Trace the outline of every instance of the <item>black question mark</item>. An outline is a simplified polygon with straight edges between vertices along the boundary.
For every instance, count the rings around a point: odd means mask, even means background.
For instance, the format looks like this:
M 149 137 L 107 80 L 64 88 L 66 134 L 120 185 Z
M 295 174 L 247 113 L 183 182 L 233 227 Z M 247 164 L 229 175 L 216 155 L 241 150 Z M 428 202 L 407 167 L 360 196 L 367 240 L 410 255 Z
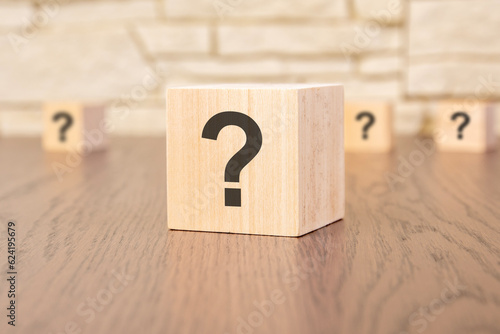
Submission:
M 367 111 L 362 111 L 356 116 L 356 120 L 359 121 L 363 118 L 369 118 L 369 120 L 365 125 L 363 128 L 363 139 L 366 140 L 368 139 L 368 131 L 371 126 L 375 123 L 375 116 L 371 113 Z
M 65 132 L 70 128 L 73 123 L 73 119 L 71 115 L 70 114 L 66 112 L 60 111 L 53 116 L 53 121 L 56 122 L 61 118 L 67 119 L 64 125 L 60 128 L 60 141 L 63 142 L 66 140 Z
M 262 145 L 262 134 L 260 129 L 256 122 L 247 115 L 234 111 L 225 111 L 215 115 L 208 120 L 203 129 L 202 134 L 202 138 L 216 140 L 220 131 L 226 126 L 233 125 L 240 127 L 245 132 L 247 139 L 245 144 L 228 162 L 225 169 L 225 182 L 239 182 L 239 176 L 241 171 L 259 152 Z M 241 189 L 225 188 L 225 206 L 230 206 L 241 207 Z
M 462 111 L 458 111 L 460 112 L 456 112 L 451 116 L 451 120 L 455 121 L 458 117 L 462 117 L 465 119 L 464 120 L 460 126 L 459 125 L 457 136 L 458 139 L 461 140 L 463 139 L 463 133 L 462 133 L 464 129 L 470 122 L 470 118 L 468 114 Z

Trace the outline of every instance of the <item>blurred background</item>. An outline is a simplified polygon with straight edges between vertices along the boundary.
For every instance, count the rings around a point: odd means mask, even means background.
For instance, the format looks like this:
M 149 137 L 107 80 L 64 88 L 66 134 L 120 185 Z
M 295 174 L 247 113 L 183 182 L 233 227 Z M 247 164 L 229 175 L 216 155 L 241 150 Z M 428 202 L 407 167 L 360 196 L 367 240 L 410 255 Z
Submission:
M 108 116 L 116 121 L 114 135 L 165 135 L 165 87 L 179 85 L 234 82 L 292 83 L 340 82 L 345 84 L 346 100 L 386 100 L 394 103 L 396 134 L 415 134 L 432 128 L 432 117 L 437 101 L 450 98 L 460 98 L 476 101 L 500 102 L 500 0 L 459 1 L 348 0 L 104 0 L 83 1 L 63 0 L 1 0 L 0 6 L 0 133 L 4 136 L 38 136 L 41 132 L 41 104 L 46 101 L 82 101 L 106 103 Z

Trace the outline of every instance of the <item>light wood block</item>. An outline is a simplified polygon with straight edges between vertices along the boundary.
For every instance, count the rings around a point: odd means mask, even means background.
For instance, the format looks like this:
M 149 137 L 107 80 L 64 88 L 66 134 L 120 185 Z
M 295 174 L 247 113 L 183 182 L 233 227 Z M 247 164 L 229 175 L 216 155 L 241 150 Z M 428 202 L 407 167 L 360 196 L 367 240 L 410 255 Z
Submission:
M 436 123 L 436 128 L 434 132 L 434 138 L 439 150 L 444 151 L 456 151 L 482 153 L 493 149 L 496 144 L 494 112 L 494 105 L 489 103 L 468 103 L 467 101 L 453 100 L 451 101 L 443 101 L 439 103 L 438 107 Z
M 44 129 L 42 141 L 44 149 L 48 151 L 81 151 L 87 153 L 101 150 L 107 147 L 108 143 L 104 111 L 105 112 L 104 106 L 98 105 L 88 105 L 76 102 L 56 102 L 43 104 L 43 121 Z
M 393 143 L 392 107 L 389 103 L 379 102 L 346 102 L 345 107 L 345 149 L 349 152 L 388 152 L 392 149 Z
M 287 236 L 299 236 L 343 218 L 345 209 L 345 192 L 343 128 L 343 85 L 218 85 L 210 86 L 173 88 L 167 90 L 167 196 L 168 226 L 172 229 L 225 232 Z M 247 137 L 250 143 L 242 156 L 258 152 L 255 156 L 240 172 L 238 182 L 225 182 L 236 174 L 240 164 L 227 162 L 246 144 Z M 259 150 L 259 135 L 253 132 L 248 138 L 244 130 L 250 130 L 254 121 L 262 135 L 262 143 Z M 222 129 L 219 134 L 211 122 L 205 126 L 213 118 Z M 246 120 L 241 127 L 226 124 L 234 124 L 239 119 Z M 216 132 L 216 140 L 209 139 L 207 134 Z M 224 114 L 220 113 L 231 111 L 244 115 Z M 226 176 L 226 166 L 229 170 Z

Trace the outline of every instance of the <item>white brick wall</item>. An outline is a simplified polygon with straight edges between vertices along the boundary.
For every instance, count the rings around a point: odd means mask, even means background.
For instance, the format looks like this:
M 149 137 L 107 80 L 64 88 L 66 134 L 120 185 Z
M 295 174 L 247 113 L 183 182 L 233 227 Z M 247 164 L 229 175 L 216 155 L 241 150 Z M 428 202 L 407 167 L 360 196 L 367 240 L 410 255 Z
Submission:
M 39 136 L 42 130 L 42 124 L 40 111 L 35 108 L 24 107 L 22 110 L 13 110 L 13 109 L 4 107 L 0 115 L 0 134 L 7 136 Z
M 261 25 L 248 25 L 244 26 L 224 25 L 218 28 L 218 44 L 222 55 L 263 54 L 306 55 L 331 54 L 343 55 L 341 47 L 343 43 L 351 44 L 357 46 L 357 31 L 362 30 L 362 26 L 358 26 L 350 24 L 334 27 L 324 24 L 294 25 L 259 24 Z M 386 50 L 395 50 L 401 46 L 398 29 L 390 28 L 381 28 L 379 32 L 365 44 L 358 45 L 364 52 Z
M 499 36 L 500 26 L 500 2 L 496 0 L 463 1 L 459 0 L 450 1 L 412 1 L 410 8 L 409 33 L 409 51 L 408 84 L 407 91 L 410 96 L 429 97 L 462 97 L 471 98 L 475 96 L 477 91 L 484 92 L 481 98 L 488 99 L 495 99 L 500 97 L 500 40 Z M 486 78 L 491 78 L 487 89 L 481 88 Z
M 92 1 L 70 2 L 61 6 L 57 13 L 51 21 L 52 24 L 92 24 L 104 22 L 116 24 L 128 21 L 133 22 L 140 20 L 151 20 L 158 17 L 156 2 L 153 0 L 130 0 L 128 1 Z
M 410 95 L 437 97 L 445 95 L 472 97 L 477 94 L 484 98 L 491 98 L 500 97 L 500 63 L 480 63 L 473 61 L 451 61 L 442 63 L 427 63 L 411 65 L 408 76 L 408 91 Z
M 41 31 L 20 48 L 19 53 L 14 50 L 7 39 L 0 39 L 0 72 L 2 76 L 0 83 L 0 101 L 21 103 L 26 102 L 41 102 L 52 99 L 62 99 L 107 100 L 128 91 L 133 84 L 140 83 L 147 70 L 147 65 L 136 48 L 135 44 L 125 29 L 120 27 L 111 27 L 94 30 L 62 30 L 51 32 L 45 30 Z
M 361 74 L 372 75 L 378 75 L 392 73 L 390 74 L 399 73 L 402 71 L 403 61 L 402 57 L 398 55 L 386 56 L 385 55 L 381 56 L 377 55 L 378 56 L 369 56 L 363 57 L 360 61 L 360 65 L 359 70 Z
M 208 27 L 204 25 L 188 25 L 182 24 L 176 25 L 154 24 L 138 25 L 137 30 L 146 48 L 147 52 L 152 55 L 163 54 L 173 54 L 177 53 L 186 54 L 191 54 L 208 53 L 210 50 L 210 31 Z
M 362 17 L 363 19 L 368 20 L 374 19 L 378 21 L 384 21 L 388 23 L 400 23 L 403 19 L 404 5 L 404 1 L 400 0 L 355 0 L 354 2 L 355 10 L 358 16 Z
M 181 1 L 177 0 L 163 0 L 166 16 L 172 18 L 265 18 L 274 20 L 284 18 L 348 18 L 347 5 L 347 1 L 341 0 L 276 0 L 272 1 L 266 0 L 185 0 Z
M 418 132 L 424 113 L 430 110 L 430 106 L 444 97 L 472 98 L 480 91 L 481 98 L 500 101 L 500 0 L 407 0 L 251 0 L 82 0 L 60 1 L 9 0 L 0 2 L 0 130 L 5 135 L 31 135 L 40 133 L 40 105 L 47 100 L 69 99 L 98 101 L 110 105 L 108 113 L 117 122 L 115 134 L 164 135 L 165 87 L 176 85 L 235 82 L 287 83 L 292 82 L 340 82 L 345 84 L 346 100 L 389 100 L 395 104 L 395 131 L 402 133 Z M 129 114 L 118 123 L 112 106 L 124 100 L 132 105 Z M 129 101 L 133 94 L 152 82 L 145 95 L 136 101 Z
M 0 3 L 0 29 L 9 28 L 9 30 L 13 27 L 17 27 L 23 25 L 25 19 L 29 18 L 33 14 L 34 10 L 32 5 L 26 1 L 24 2 L 4 2 Z
M 471 55 L 492 55 L 500 56 L 500 40 L 499 36 L 500 26 L 500 2 L 496 0 L 482 0 L 472 1 L 455 0 L 453 1 L 413 1 L 411 6 L 409 50 L 411 56 L 434 54 L 443 55 L 454 55 L 458 54 Z

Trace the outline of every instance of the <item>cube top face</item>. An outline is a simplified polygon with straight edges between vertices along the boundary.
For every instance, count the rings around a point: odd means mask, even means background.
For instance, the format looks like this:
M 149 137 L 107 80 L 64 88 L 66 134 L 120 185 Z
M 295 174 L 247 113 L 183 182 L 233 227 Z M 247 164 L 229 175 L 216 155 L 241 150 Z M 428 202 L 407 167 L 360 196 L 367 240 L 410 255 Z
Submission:
M 169 228 L 177 229 L 288 236 L 299 236 L 343 217 L 343 165 L 342 132 L 332 135 L 342 118 L 343 86 L 330 86 L 312 87 L 301 85 L 287 88 L 251 85 L 245 88 L 240 85 L 174 88 L 167 90 L 167 203 Z M 309 207 L 316 196 L 324 196 L 320 201 L 321 210 L 311 213 Z M 338 169 L 325 165 L 336 159 Z M 306 176 L 312 180 L 310 186 L 302 183 Z M 317 187 L 317 195 L 311 195 L 311 187 Z M 310 129 L 313 125 L 319 126 L 316 133 Z M 339 194 L 336 201 L 332 199 L 332 193 Z M 335 185 L 341 187 L 334 190 L 326 187 Z M 314 158 L 320 170 L 314 170 Z M 315 143 L 320 135 L 323 140 L 319 143 Z M 306 156 L 313 160 L 306 161 Z
M 442 101 L 438 106 L 438 111 L 436 120 L 435 139 L 438 148 L 443 151 L 471 152 L 475 152 L 479 153 L 488 151 L 494 147 L 496 143 L 494 131 L 494 112 L 492 104 L 484 103 L 476 103 L 472 105 L 460 100 L 454 101 Z
M 245 90 L 295 90 L 315 88 L 332 87 L 336 86 L 338 87 L 342 87 L 342 84 L 338 84 L 334 83 L 330 84 L 260 84 L 256 83 L 254 84 L 250 83 L 248 84 L 223 84 L 201 85 L 185 86 L 175 87 L 169 88 L 169 90 L 186 89 L 209 89 L 240 90 L 238 89 Z
M 393 135 L 392 122 L 392 106 L 388 103 L 374 101 L 372 102 L 368 101 L 350 102 L 345 103 L 345 145 L 346 151 L 357 152 L 389 152 L 392 148 Z
M 75 144 L 83 140 L 83 130 L 84 126 L 83 109 L 83 105 L 78 103 L 66 102 L 48 103 L 43 106 L 43 125 L 44 129 L 43 140 L 42 140 L 44 149 L 52 151 L 68 151 L 74 148 Z

